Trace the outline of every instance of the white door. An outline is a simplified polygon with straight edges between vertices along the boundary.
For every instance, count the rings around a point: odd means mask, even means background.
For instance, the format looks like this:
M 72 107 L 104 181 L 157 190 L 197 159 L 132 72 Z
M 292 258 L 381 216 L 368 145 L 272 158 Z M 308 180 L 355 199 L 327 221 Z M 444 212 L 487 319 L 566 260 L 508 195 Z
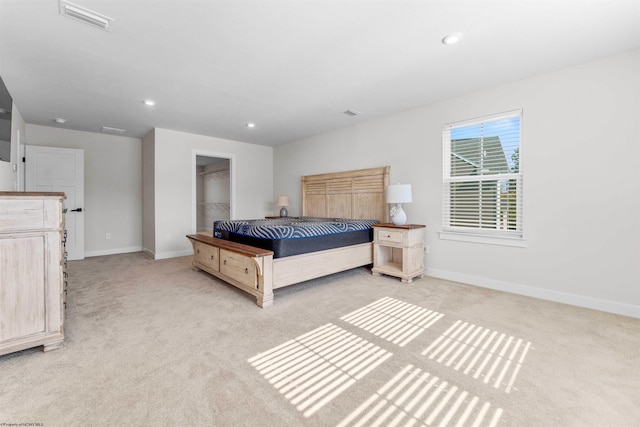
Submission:
M 26 191 L 64 192 L 66 196 L 65 205 L 66 212 L 65 217 L 65 227 L 67 234 L 66 244 L 67 260 L 74 260 L 84 259 L 84 151 L 79 149 L 33 146 L 27 145 L 25 152 L 26 156 L 25 171 L 25 187 Z

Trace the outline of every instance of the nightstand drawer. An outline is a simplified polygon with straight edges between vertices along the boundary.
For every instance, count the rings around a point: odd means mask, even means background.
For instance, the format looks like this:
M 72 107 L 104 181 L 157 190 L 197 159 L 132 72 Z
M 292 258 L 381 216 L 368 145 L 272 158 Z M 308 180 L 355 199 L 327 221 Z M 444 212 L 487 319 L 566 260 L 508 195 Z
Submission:
M 399 231 L 384 229 L 376 229 L 376 241 L 380 242 L 391 243 L 397 243 L 399 244 L 403 243 L 403 237 L 406 233 L 403 231 Z

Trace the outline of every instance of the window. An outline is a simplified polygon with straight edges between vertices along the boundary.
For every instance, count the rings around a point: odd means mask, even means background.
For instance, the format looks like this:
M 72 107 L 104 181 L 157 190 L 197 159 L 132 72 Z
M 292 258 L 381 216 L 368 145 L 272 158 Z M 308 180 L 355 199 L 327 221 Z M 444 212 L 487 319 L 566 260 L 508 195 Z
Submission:
M 521 127 L 522 111 L 519 110 L 483 118 L 445 125 L 443 129 L 444 174 L 443 185 L 443 229 L 442 238 L 453 238 L 460 240 L 486 241 L 460 237 L 469 236 L 495 238 L 522 239 L 522 185 L 523 181 L 520 156 L 521 144 Z

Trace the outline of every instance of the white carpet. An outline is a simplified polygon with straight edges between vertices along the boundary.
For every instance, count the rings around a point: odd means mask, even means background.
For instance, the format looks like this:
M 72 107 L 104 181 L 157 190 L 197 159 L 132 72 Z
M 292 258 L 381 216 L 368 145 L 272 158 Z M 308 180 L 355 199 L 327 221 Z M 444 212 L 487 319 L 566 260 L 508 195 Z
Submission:
M 275 291 L 275 306 L 260 310 L 254 298 L 205 274 L 191 269 L 189 257 L 155 261 L 137 253 L 90 258 L 69 263 L 69 283 L 65 346 L 47 354 L 36 348 L 0 357 L 0 423 L 41 423 L 45 426 L 159 426 L 354 426 L 358 425 L 603 426 L 636 426 L 640 417 L 640 320 L 428 278 L 407 285 L 392 277 L 373 277 L 365 267 Z

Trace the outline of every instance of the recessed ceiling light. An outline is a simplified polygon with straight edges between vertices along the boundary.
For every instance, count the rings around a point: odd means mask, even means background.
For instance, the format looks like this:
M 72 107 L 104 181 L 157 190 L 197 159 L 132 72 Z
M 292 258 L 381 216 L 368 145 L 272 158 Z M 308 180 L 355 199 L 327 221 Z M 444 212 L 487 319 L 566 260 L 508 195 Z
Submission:
M 255 123 L 250 122 L 246 124 L 246 127 L 250 128 L 254 128 L 256 126 Z
M 63 124 L 66 123 L 66 119 L 62 118 L 55 118 L 54 121 L 59 124 Z
M 145 105 L 150 106 L 155 106 L 156 102 L 153 100 L 149 99 L 145 99 L 143 102 Z
M 446 45 L 452 45 L 457 43 L 461 40 L 462 36 L 462 34 L 458 33 L 447 34 L 442 40 L 442 43 Z
M 106 31 L 111 31 L 111 27 L 114 20 L 111 18 L 71 2 L 64 0 L 59 0 L 59 12 L 60 14 L 91 25 Z

